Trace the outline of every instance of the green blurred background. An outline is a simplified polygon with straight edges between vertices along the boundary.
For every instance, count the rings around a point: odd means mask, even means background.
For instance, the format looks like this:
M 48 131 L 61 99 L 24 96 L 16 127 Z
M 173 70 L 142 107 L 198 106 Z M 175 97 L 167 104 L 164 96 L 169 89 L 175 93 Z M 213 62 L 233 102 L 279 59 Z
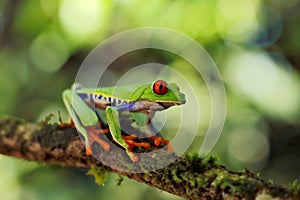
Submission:
M 113 1 L 105 0 L 0 0 L 0 116 L 15 116 L 24 118 L 34 122 L 44 119 L 50 112 L 56 115 L 53 121 L 57 121 L 57 113 L 59 109 L 66 121 L 67 117 L 61 98 L 62 91 L 70 86 L 74 80 L 77 70 L 87 54 L 100 42 L 116 33 L 134 28 L 151 26 L 168 28 L 184 33 L 198 41 L 209 53 L 217 65 L 223 77 L 227 96 L 227 117 L 221 137 L 211 154 L 220 156 L 222 164 L 233 170 L 239 171 L 246 167 L 260 173 L 262 177 L 284 185 L 300 176 L 300 122 L 300 81 L 299 77 L 300 63 L 300 16 L 299 12 L 300 2 L 296 0 L 265 0 L 199 0 L 183 1 L 171 0 L 133 1 L 117 0 Z M 111 174 L 105 186 L 100 187 L 95 184 L 93 178 L 85 175 L 85 170 L 49 166 L 0 156 L 0 197 L 7 200 L 22 199 L 124 199 L 181 199 L 174 196 L 125 178 L 121 186 L 117 186 L 118 176 Z M 175 56 L 154 51 L 133 54 L 115 64 L 124 66 L 124 72 L 138 63 L 156 62 L 167 64 L 181 71 L 184 62 Z M 186 70 L 186 76 L 192 82 L 192 86 L 199 88 L 202 105 L 199 134 L 189 151 L 199 150 L 198 138 L 202 139 L 210 118 L 210 103 L 206 88 L 200 76 L 192 70 Z M 123 72 L 112 67 L 110 72 L 117 77 Z

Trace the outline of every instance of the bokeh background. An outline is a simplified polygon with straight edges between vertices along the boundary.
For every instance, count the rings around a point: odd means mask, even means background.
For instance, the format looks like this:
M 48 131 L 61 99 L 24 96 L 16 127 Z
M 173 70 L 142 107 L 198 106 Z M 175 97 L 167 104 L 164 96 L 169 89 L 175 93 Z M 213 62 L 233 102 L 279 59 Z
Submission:
M 33 122 L 41 120 L 51 113 L 55 115 L 53 122 L 57 121 L 57 111 L 60 110 L 67 121 L 67 115 L 60 94 L 73 83 L 78 69 L 85 57 L 98 43 L 115 34 L 130 29 L 150 26 L 168 28 L 187 34 L 201 44 L 208 52 L 220 70 L 226 88 L 227 102 L 227 116 L 222 134 L 212 153 L 219 156 L 222 163 L 230 169 L 238 171 L 248 168 L 259 173 L 262 177 L 284 185 L 300 177 L 300 80 L 299 76 L 300 64 L 300 12 L 300 2 L 296 0 L 281 1 L 277 0 L 199 0 L 189 1 L 179 0 L 153 1 L 97 0 L 0 0 L 0 116 L 14 116 L 21 117 Z M 85 170 L 65 168 L 41 164 L 0 156 L 0 198 L 11 200 L 26 199 L 122 199 L 138 200 L 143 199 L 181 199 L 177 197 L 125 178 L 120 187 L 116 185 L 121 178 L 111 173 L 104 187 L 96 186 L 92 177 L 85 175 Z M 147 50 L 130 54 L 114 63 L 110 70 L 111 76 L 117 79 L 120 75 L 136 65 L 151 62 L 166 64 L 178 70 L 184 70 L 193 87 L 197 86 L 203 107 L 201 111 L 201 121 L 196 139 L 189 151 L 198 150 L 202 138 L 210 118 L 210 102 L 203 79 L 191 69 L 185 68 L 182 59 L 164 52 Z

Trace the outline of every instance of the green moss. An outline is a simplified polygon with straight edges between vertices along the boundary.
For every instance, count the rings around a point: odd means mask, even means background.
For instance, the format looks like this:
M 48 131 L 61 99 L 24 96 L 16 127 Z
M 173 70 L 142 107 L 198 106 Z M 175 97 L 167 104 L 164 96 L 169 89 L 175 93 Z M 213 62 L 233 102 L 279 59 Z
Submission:
M 117 181 L 116 184 L 118 186 L 119 186 L 123 183 L 124 179 L 120 174 L 119 177 L 116 181 Z
M 289 184 L 289 189 L 293 192 L 295 196 L 300 196 L 300 183 L 298 179 L 295 179 L 294 181 Z
M 103 168 L 105 167 L 92 166 L 88 172 L 87 171 L 87 175 L 91 175 L 94 176 L 95 180 L 95 183 L 99 184 L 97 185 L 103 186 L 105 183 L 107 179 L 107 171 Z
M 296 191 L 300 191 L 300 183 L 298 179 L 295 179 L 294 181 L 289 184 L 289 189 L 296 190 Z
M 215 176 L 215 178 L 213 182 L 211 184 L 212 186 L 217 188 L 221 186 L 223 183 L 224 185 L 224 183 L 226 179 L 228 174 L 226 174 L 228 173 L 221 170 L 217 169 L 219 170 L 214 170 L 209 172 L 209 176 L 213 176 L 211 175 Z
M 52 119 L 54 116 L 55 115 L 51 113 L 47 115 L 44 119 L 44 121 L 43 119 L 40 123 L 44 125 L 50 124 L 49 123 Z
M 184 157 L 187 161 L 191 162 L 195 160 L 200 158 L 198 153 L 192 152 L 193 153 L 188 153 L 184 155 Z
M 177 172 L 178 174 L 178 170 L 174 169 L 172 169 L 171 172 L 172 178 L 175 182 L 180 183 L 182 182 L 182 177 L 178 177 Z

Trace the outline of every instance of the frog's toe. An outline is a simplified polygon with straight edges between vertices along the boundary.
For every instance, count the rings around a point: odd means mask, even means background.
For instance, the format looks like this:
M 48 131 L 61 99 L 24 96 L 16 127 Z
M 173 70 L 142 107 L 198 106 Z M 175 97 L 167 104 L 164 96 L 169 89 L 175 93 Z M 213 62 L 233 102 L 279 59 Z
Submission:
M 141 142 L 133 141 L 138 138 L 137 137 L 135 134 L 131 134 L 133 135 L 125 136 L 122 137 L 124 141 L 125 141 L 128 146 L 127 152 L 130 158 L 133 162 L 135 162 L 139 161 L 139 157 L 132 152 L 132 148 L 136 147 L 140 147 L 149 148 L 151 147 L 150 143 L 146 142 Z
M 139 161 L 139 157 L 132 152 L 130 152 L 132 151 L 128 152 L 128 154 L 130 158 L 133 162 L 138 162 Z
M 174 151 L 169 141 L 169 140 L 164 139 L 160 136 L 154 136 L 150 138 L 154 143 L 156 146 L 161 146 L 159 145 L 163 144 L 167 145 L 167 150 L 170 152 L 174 152 Z
M 101 140 L 103 142 L 101 143 L 97 142 L 102 146 L 102 148 L 107 151 L 110 149 L 110 145 L 107 143 Z
M 156 146 L 160 146 L 162 142 L 162 137 L 155 137 L 154 136 L 153 141 Z
M 127 136 L 123 136 L 124 141 L 125 141 L 130 148 L 131 150 L 134 147 L 139 147 L 150 148 L 151 145 L 147 142 L 137 142 L 133 140 L 137 138 L 136 135 L 132 134 L 134 135 Z
M 94 127 L 87 127 L 88 133 L 88 138 L 90 146 L 95 142 L 101 146 L 104 150 L 108 151 L 110 149 L 110 145 L 102 139 L 100 138 L 98 134 L 101 133 L 106 133 L 105 129 L 98 129 Z
M 92 149 L 91 151 L 90 147 L 86 147 L 86 155 L 91 156 L 92 154 Z

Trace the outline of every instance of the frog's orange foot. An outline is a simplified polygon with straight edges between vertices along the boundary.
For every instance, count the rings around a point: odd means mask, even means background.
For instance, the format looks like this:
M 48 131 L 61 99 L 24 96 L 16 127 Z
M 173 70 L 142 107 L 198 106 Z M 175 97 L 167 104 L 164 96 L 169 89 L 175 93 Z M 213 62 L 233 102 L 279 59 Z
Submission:
M 128 153 L 130 158 L 133 162 L 138 162 L 139 161 L 139 157 L 136 155 L 131 151 Z
M 167 148 L 169 152 L 174 152 L 174 151 L 169 141 L 170 140 L 163 139 L 162 137 L 158 136 L 154 136 L 150 138 L 152 141 L 153 139 L 153 141 L 156 146 L 161 146 L 159 145 L 163 144 L 167 145 Z
M 139 157 L 132 152 L 132 149 L 135 147 L 140 147 L 149 148 L 151 147 L 150 143 L 144 142 L 137 142 L 133 140 L 137 139 L 137 136 L 133 134 L 134 135 L 124 136 L 122 137 L 128 146 L 128 152 L 129 150 L 128 154 L 130 158 L 133 162 L 137 162 L 139 159 Z
M 99 133 L 107 133 L 107 130 L 109 133 L 109 130 L 99 128 L 94 126 L 89 126 L 91 127 L 86 127 L 88 134 L 88 141 L 89 145 L 87 145 L 86 150 L 87 155 L 92 155 L 92 150 L 91 145 L 95 142 L 101 146 L 102 146 L 103 149 L 107 151 L 110 149 L 110 145 L 99 137 Z
M 150 144 L 146 142 L 137 142 L 133 140 L 137 139 L 137 136 L 133 134 L 134 135 L 124 136 L 123 137 L 124 140 L 130 148 L 131 150 L 134 147 L 139 147 L 150 148 Z
M 66 127 L 70 127 L 75 128 L 75 125 L 72 119 L 70 119 L 70 122 L 63 122 L 59 123 L 59 127 L 65 128 Z

